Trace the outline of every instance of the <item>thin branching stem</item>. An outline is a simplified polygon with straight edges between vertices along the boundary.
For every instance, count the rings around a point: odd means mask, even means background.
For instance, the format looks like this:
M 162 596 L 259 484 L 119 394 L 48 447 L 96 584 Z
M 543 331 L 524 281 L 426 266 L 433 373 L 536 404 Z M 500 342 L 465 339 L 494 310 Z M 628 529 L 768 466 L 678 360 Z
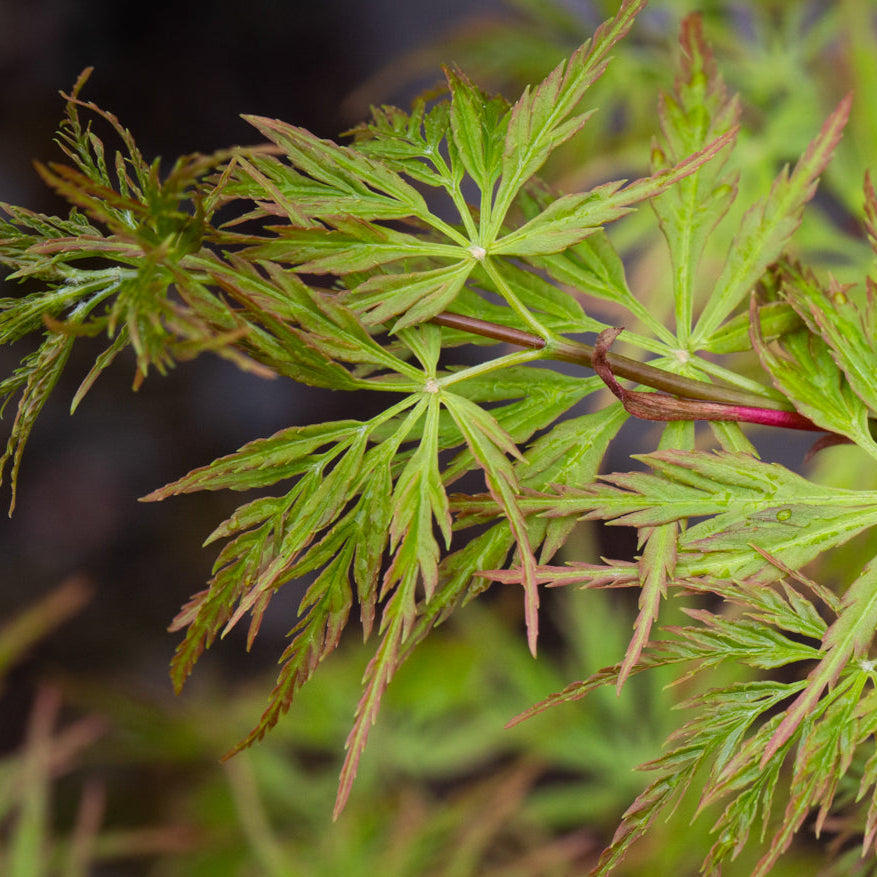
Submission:
M 794 410 L 789 403 L 748 392 L 723 384 L 711 384 L 671 373 L 619 354 L 607 353 L 606 357 L 615 375 L 661 391 L 685 398 L 758 408 L 781 412 Z M 435 323 L 519 346 L 548 351 L 549 358 L 585 366 L 593 368 L 594 346 L 585 343 L 567 340 L 548 342 L 536 335 L 514 328 L 472 317 L 447 312 L 443 312 L 432 319 Z

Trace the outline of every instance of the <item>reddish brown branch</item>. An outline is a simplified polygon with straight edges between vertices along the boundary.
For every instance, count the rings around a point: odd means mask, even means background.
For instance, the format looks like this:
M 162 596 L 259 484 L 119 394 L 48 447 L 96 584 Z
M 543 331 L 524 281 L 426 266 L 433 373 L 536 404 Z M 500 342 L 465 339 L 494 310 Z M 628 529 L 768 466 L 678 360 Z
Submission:
M 617 381 L 608 358 L 609 348 L 623 329 L 614 326 L 601 332 L 595 343 L 592 367 L 630 414 L 639 418 L 656 421 L 685 421 L 694 420 L 732 422 L 744 422 L 802 430 L 826 431 L 798 412 L 683 398 L 666 394 L 625 390 Z

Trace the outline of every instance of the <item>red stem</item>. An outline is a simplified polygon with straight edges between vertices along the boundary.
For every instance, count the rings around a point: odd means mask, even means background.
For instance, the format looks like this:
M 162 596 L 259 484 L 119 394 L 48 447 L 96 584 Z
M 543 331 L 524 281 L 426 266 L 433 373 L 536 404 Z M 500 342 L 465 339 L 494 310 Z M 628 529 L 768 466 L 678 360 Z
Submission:
M 670 373 L 630 358 L 610 353 L 609 348 L 622 329 L 612 328 L 601 333 L 595 346 L 568 341 L 552 346 L 551 353 L 556 359 L 592 367 L 622 403 L 628 412 L 640 418 L 658 421 L 683 420 L 696 420 L 752 423 L 800 430 L 827 431 L 794 410 L 787 403 L 769 400 L 733 387 L 705 383 Z M 540 350 L 548 346 L 543 338 L 518 329 L 450 312 L 444 312 L 431 319 L 434 323 L 527 348 Z M 654 393 L 624 390 L 617 382 L 615 374 L 665 392 Z M 762 402 L 772 402 L 777 407 L 766 407 Z

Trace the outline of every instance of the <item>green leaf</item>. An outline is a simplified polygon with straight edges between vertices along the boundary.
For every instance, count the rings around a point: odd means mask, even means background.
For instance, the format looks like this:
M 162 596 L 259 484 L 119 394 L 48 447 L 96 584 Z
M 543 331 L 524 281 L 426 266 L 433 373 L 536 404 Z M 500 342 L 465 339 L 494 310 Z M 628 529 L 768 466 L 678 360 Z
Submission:
M 652 150 L 652 170 L 663 169 L 706 147 L 709 142 L 736 129 L 739 113 L 738 101 L 728 98 L 711 51 L 704 39 L 700 16 L 692 15 L 685 18 L 681 32 L 682 66 L 676 80 L 675 95 L 663 95 L 659 105 L 662 138 Z M 672 265 L 677 334 L 681 348 L 686 349 L 692 321 L 696 274 L 706 241 L 716 224 L 723 218 L 736 194 L 734 180 L 722 174 L 723 166 L 735 144 L 735 138 L 727 142 L 724 153 L 652 200 L 669 250 Z
M 440 401 L 436 394 L 430 394 L 422 404 L 425 409 L 425 418 L 420 443 L 397 479 L 393 499 L 393 511 L 390 529 L 390 549 L 396 553 L 382 586 L 385 591 L 401 575 L 400 570 L 418 566 L 428 602 L 434 592 L 437 584 L 439 555 L 439 546 L 433 534 L 433 521 L 437 524 L 444 538 L 446 549 L 451 545 L 451 523 L 448 501 L 438 468 L 438 440 Z M 403 638 L 407 636 L 416 612 L 411 602 L 399 610 L 404 615 Z
M 393 331 L 397 332 L 401 329 L 429 319 L 447 308 L 456 298 L 473 269 L 474 260 L 468 259 L 445 267 L 411 273 L 375 275 L 358 286 L 346 298 L 346 303 L 351 309 L 360 314 L 364 324 L 371 326 L 379 325 L 394 317 L 398 317 L 393 326 Z
M 602 331 L 604 324 L 586 315 L 576 298 L 548 281 L 537 272 L 505 259 L 492 260 L 490 275 L 478 264 L 470 277 L 469 283 L 462 288 L 451 309 L 455 313 L 530 331 L 533 327 L 507 305 L 497 303 L 495 296 L 506 299 L 510 293 L 530 313 L 536 316 L 540 324 L 558 333 L 575 332 Z M 469 333 L 461 334 L 459 343 L 477 343 L 482 337 Z M 496 295 L 487 297 L 474 291 L 476 286 Z
M 805 329 L 785 334 L 774 346 L 769 346 L 760 335 L 757 325 L 753 323 L 753 343 L 762 363 L 771 376 L 776 387 L 784 393 L 800 413 L 828 431 L 846 436 L 873 457 L 877 457 L 877 445 L 872 438 L 868 424 L 869 409 L 859 396 L 855 393 L 836 363 L 828 346 L 821 338 Z
M 529 540 L 524 516 L 518 504 L 520 491 L 515 472 L 506 454 L 522 459 L 516 445 L 488 412 L 461 396 L 444 392 L 442 396 L 444 403 L 464 437 L 470 451 L 483 469 L 489 492 L 506 516 L 517 543 L 523 570 L 523 586 L 525 594 L 525 616 L 531 653 L 535 654 L 538 631 L 538 609 L 539 601 L 535 578 L 535 562 Z
M 430 212 L 422 196 L 398 174 L 350 147 L 342 147 L 330 141 L 318 138 L 306 130 L 283 122 L 262 117 L 246 115 L 242 117 L 284 151 L 290 162 L 308 177 L 297 174 L 286 175 L 291 184 L 283 194 L 293 199 L 300 210 L 307 215 L 340 215 L 354 213 L 361 218 L 399 219 L 411 216 L 428 217 Z
M 478 403 L 486 403 L 517 399 L 521 400 L 492 408 L 490 413 L 516 444 L 528 441 L 536 431 L 550 425 L 585 397 L 601 386 L 599 379 L 583 379 L 562 374 L 550 369 L 524 366 L 505 368 L 499 371 L 478 375 L 453 383 L 454 392 Z M 580 453 L 589 447 L 586 442 L 582 448 L 581 444 L 568 448 L 569 460 L 579 459 Z M 535 474 L 542 469 L 531 469 L 529 464 L 521 469 L 522 478 L 527 479 L 531 473 Z M 524 457 L 537 465 L 546 458 L 529 454 Z M 567 431 L 563 432 L 572 446 L 574 432 Z
M 585 92 L 605 71 L 610 50 L 629 30 L 636 16 L 645 4 L 643 0 L 623 0 L 614 19 L 601 25 L 590 40 L 581 46 L 567 61 L 558 65 L 547 78 L 532 91 L 528 88 L 513 107 L 509 119 L 503 154 L 502 175 L 494 200 L 493 226 L 487 240 L 494 239 L 512 202 L 524 183 L 538 171 L 552 151 L 576 133 L 586 123 L 589 113 L 570 117 Z
M 362 421 L 347 420 L 287 428 L 276 433 L 269 438 L 254 440 L 232 454 L 222 457 L 143 497 L 141 501 L 154 501 L 194 491 L 228 489 L 240 491 L 269 486 L 304 473 L 312 466 L 317 451 L 327 445 L 339 445 L 350 440 L 367 427 Z
M 361 497 L 351 510 L 345 508 L 362 490 L 373 469 L 379 473 L 388 463 L 382 446 L 365 451 L 372 424 L 351 421 L 282 431 L 271 438 L 260 440 L 145 497 L 151 501 L 191 490 L 224 488 L 241 489 L 270 484 L 284 478 L 295 477 L 294 484 L 285 496 L 260 498 L 243 505 L 211 534 L 207 541 L 228 540 L 217 558 L 208 589 L 196 595 L 174 620 L 172 630 L 188 629 L 172 663 L 172 677 L 179 690 L 203 650 L 209 647 L 219 632 L 235 625 L 247 611 L 254 613 L 249 635 L 254 637 L 270 597 L 284 581 L 324 566 L 341 550 L 352 561 L 354 540 L 362 532 L 357 514 L 369 513 L 372 500 Z M 293 690 L 307 678 L 316 665 L 307 660 L 303 665 L 297 651 L 287 656 L 292 668 L 299 666 L 311 668 L 304 676 L 297 670 L 287 677 L 289 687 L 275 694 L 275 700 L 288 710 Z M 312 635 L 314 628 L 338 623 L 324 613 L 346 601 L 331 594 L 313 602 L 314 619 L 302 623 Z M 396 451 L 405 434 L 386 444 Z M 268 727 L 262 724 L 248 740 L 256 739 Z M 293 640 L 301 649 L 307 641 L 298 637 Z M 341 582 L 332 572 L 325 581 Z
M 591 483 L 595 478 L 609 444 L 628 417 L 622 406 L 618 404 L 608 406 L 598 412 L 560 421 L 548 432 L 534 441 L 523 454 L 528 466 L 519 468 L 520 485 L 526 490 L 549 491 L 553 485 L 578 486 Z M 539 561 L 544 564 L 562 547 L 577 522 L 577 516 L 573 514 L 563 518 L 555 517 L 547 519 L 543 545 Z M 515 435 L 516 440 L 520 442 L 524 439 Z
M 832 279 L 826 290 L 821 287 L 812 273 L 790 266 L 785 270 L 782 291 L 783 296 L 812 332 L 820 337 L 828 347 L 837 367 L 843 371 L 850 388 L 873 412 L 877 412 L 877 384 L 874 379 L 874 368 L 877 363 L 877 351 L 874 339 L 877 332 L 877 306 L 875 306 L 873 282 L 869 282 L 865 301 L 861 307 L 847 295 L 847 291 Z
M 241 256 L 252 260 L 267 259 L 272 261 L 294 264 L 296 272 L 318 275 L 330 273 L 345 274 L 364 271 L 386 264 L 413 257 L 435 257 L 459 259 L 461 254 L 460 246 L 431 242 L 426 239 L 369 222 L 357 216 L 343 216 L 326 219 L 334 228 L 278 226 L 265 229 L 274 233 L 275 237 L 242 251 Z
M 490 255 L 532 256 L 556 253 L 582 240 L 604 225 L 629 213 L 633 204 L 654 197 L 695 171 L 725 148 L 734 135 L 733 130 L 719 137 L 699 151 L 681 161 L 675 166 L 633 182 L 623 188 L 623 181 L 606 183 L 585 193 L 566 195 L 555 200 L 539 214 L 519 228 L 496 240 L 489 248 Z
M 359 151 L 424 184 L 444 188 L 449 192 L 456 189 L 463 175 L 462 162 L 452 169 L 442 156 L 442 145 L 450 130 L 450 108 L 448 102 L 440 102 L 426 110 L 425 98 L 417 98 L 409 114 L 396 107 L 371 107 L 372 122 L 352 129 Z
M 4 454 L 0 458 L 0 480 L 7 465 L 12 464 L 9 476 L 11 487 L 10 516 L 14 510 L 17 494 L 17 481 L 24 449 L 38 415 L 58 381 L 72 349 L 74 337 L 61 333 L 49 333 L 38 350 L 28 356 L 13 376 L 0 383 L 0 399 L 7 398 L 21 388 L 21 395 L 16 414 Z
M 280 373 L 288 375 L 303 383 L 337 389 L 357 389 L 369 383 L 353 376 L 342 363 L 373 366 L 403 375 L 409 380 L 396 389 L 412 389 L 421 382 L 420 372 L 372 338 L 353 312 L 333 296 L 310 288 L 296 276 L 277 265 L 267 264 L 267 277 L 243 260 L 237 259 L 227 264 L 211 258 L 197 264 L 231 296 L 245 306 L 250 328 L 243 340 L 248 352 Z
M 850 111 L 851 97 L 847 95 L 829 117 L 791 173 L 785 168 L 774 182 L 769 195 L 750 209 L 745 216 L 720 276 L 698 320 L 692 336 L 692 343 L 698 347 L 705 343 L 746 296 L 771 263 L 777 261 L 791 236 L 800 224 L 803 208 L 815 193 L 818 179 L 826 167 L 839 140 Z
M 738 315 L 722 325 L 703 346 L 703 349 L 715 354 L 726 354 L 750 350 L 753 346 L 751 335 L 753 315 L 748 312 Z M 757 306 L 756 312 L 760 336 L 767 341 L 773 341 L 802 327 L 804 323 L 788 303 L 776 301 Z
M 618 677 L 617 686 L 618 692 L 640 659 L 643 650 L 648 642 L 653 623 L 657 621 L 661 602 L 667 595 L 668 582 L 675 577 L 677 555 L 678 521 L 652 528 L 642 528 L 639 544 L 646 545 L 638 562 L 641 586 L 638 604 L 639 612 L 634 627 L 634 635 L 630 641 Z
M 403 640 L 401 614 L 393 613 L 393 621 L 384 633 L 380 644 L 369 664 L 364 675 L 365 688 L 356 710 L 354 724 L 345 742 L 347 753 L 340 773 L 338 790 L 333 815 L 337 819 L 347 802 L 356 776 L 359 760 L 365 747 L 370 729 L 376 721 L 382 698 L 400 663 L 400 648 Z
M 679 541 L 678 577 L 712 575 L 722 578 L 756 576 L 764 582 L 779 578 L 779 569 L 765 562 L 762 552 L 769 553 L 790 568 L 798 569 L 827 549 L 837 545 L 877 523 L 877 494 L 872 491 L 850 491 L 814 484 L 779 465 L 763 463 L 747 455 L 722 452 L 706 453 L 665 450 L 636 457 L 653 469 L 652 473 L 633 472 L 603 476 L 608 483 L 577 491 L 563 490 L 560 499 L 545 500 L 543 507 L 548 516 L 569 514 L 577 509 L 588 519 L 602 519 L 627 526 L 652 527 L 693 517 L 706 518 L 685 530 Z M 536 503 L 527 503 L 527 510 L 536 510 Z
M 593 481 L 610 441 L 614 438 L 627 416 L 620 404 L 614 404 L 595 412 L 559 422 L 549 432 L 535 440 L 523 454 L 528 466 L 520 469 L 521 485 L 532 489 L 547 489 L 551 484 L 574 487 L 579 487 Z
M 635 297 L 628 286 L 623 263 L 603 229 L 598 229 L 583 240 L 558 253 L 530 256 L 527 260 L 554 279 L 572 287 L 579 293 L 622 305 L 660 337 L 672 343 L 674 339 L 660 320 L 645 303 Z M 591 325 L 581 327 L 586 331 L 601 331 L 605 326 L 593 320 Z
M 444 69 L 451 95 L 450 126 L 459 161 L 487 199 L 491 196 L 502 168 L 502 151 L 508 122 L 507 115 L 508 103 L 500 97 L 490 97 L 475 86 L 460 70 Z
M 781 723 L 765 748 L 761 764 L 766 763 L 791 736 L 817 703 L 825 690 L 836 683 L 840 675 L 852 662 L 865 660 L 877 629 L 877 563 L 872 561 L 849 587 L 842 600 L 840 612 L 826 632 L 822 642 L 820 661 L 807 677 L 807 687 L 787 710 Z

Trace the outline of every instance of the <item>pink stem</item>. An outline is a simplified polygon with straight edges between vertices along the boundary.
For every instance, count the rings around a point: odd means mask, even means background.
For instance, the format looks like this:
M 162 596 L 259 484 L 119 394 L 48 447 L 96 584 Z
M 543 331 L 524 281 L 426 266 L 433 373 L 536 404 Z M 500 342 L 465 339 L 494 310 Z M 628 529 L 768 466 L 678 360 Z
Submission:
M 601 332 L 595 342 L 592 367 L 630 414 L 643 419 L 664 422 L 668 421 L 695 420 L 731 422 L 746 422 L 794 429 L 826 432 L 823 428 L 797 412 L 676 397 L 668 394 L 625 390 L 616 380 L 607 357 L 609 348 L 623 329 L 615 326 Z

